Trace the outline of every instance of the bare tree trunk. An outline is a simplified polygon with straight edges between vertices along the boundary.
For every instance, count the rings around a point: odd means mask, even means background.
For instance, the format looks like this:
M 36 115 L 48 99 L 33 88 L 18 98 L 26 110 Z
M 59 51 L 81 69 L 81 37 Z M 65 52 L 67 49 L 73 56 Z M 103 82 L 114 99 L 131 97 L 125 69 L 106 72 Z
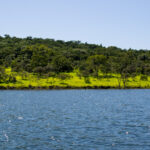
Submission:
M 127 78 L 128 80 L 128 78 L 124 76 L 122 77 L 124 88 L 126 88 Z
M 121 88 L 121 77 L 119 77 L 117 78 L 118 82 L 118 87 Z

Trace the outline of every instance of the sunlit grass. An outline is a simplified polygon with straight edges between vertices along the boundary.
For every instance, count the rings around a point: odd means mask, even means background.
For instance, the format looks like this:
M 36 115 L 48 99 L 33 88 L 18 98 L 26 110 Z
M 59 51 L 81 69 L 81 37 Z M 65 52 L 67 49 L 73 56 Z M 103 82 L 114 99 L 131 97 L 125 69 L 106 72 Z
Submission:
M 84 87 L 93 88 L 99 87 L 106 88 L 118 88 L 119 84 L 118 83 L 118 79 L 116 79 L 120 76 L 116 74 L 111 74 L 112 77 L 110 78 L 105 78 L 101 77 L 104 75 L 101 73 L 100 74 L 100 78 L 89 77 L 88 80 L 88 82 L 86 82 L 85 78 L 78 76 L 78 71 L 76 71 L 69 73 L 64 73 L 71 76 L 72 77 L 64 80 L 63 80 L 57 77 L 38 77 L 38 76 L 31 73 L 26 73 L 26 78 L 25 76 L 24 78 L 22 73 L 11 72 L 11 68 L 7 68 L 5 71 L 8 75 L 12 74 L 16 77 L 17 81 L 18 82 L 12 83 L 0 83 L 0 86 L 3 87 L 7 88 L 11 87 L 19 89 L 20 88 L 28 88 L 32 87 L 39 88 L 50 88 L 48 87 L 57 88 L 57 87 L 64 88 L 66 87 L 71 88 L 86 88 Z M 127 88 L 150 88 L 150 78 L 149 76 L 147 81 L 144 81 L 140 80 L 140 75 L 133 78 L 129 78 L 126 84 Z M 123 88 L 123 82 L 121 82 L 121 88 Z

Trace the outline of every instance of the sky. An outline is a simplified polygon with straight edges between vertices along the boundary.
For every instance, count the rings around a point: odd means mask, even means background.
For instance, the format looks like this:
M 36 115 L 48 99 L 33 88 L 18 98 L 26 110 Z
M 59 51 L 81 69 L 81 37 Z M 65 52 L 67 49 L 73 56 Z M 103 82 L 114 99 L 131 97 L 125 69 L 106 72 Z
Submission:
M 33 37 L 52 38 L 52 39 L 68 41 L 73 40 L 78 40 L 82 42 L 86 42 L 96 44 L 101 44 L 106 47 L 111 46 L 115 46 L 126 49 L 130 48 L 137 49 L 150 49 L 150 0 L 0 0 L 0 35 L 2 36 L 8 33 L 10 36 L 23 37 L 31 36 Z

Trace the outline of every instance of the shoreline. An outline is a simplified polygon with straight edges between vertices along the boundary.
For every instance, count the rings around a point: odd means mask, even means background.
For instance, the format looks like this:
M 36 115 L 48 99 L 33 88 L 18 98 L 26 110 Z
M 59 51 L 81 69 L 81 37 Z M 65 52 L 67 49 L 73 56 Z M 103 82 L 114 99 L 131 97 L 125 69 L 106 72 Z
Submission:
M 80 90 L 85 89 L 97 89 L 101 90 L 106 89 L 104 90 L 109 89 L 107 90 L 112 89 L 120 90 L 129 89 L 150 89 L 150 87 L 130 87 L 122 88 L 124 87 L 120 88 L 118 87 L 104 86 L 96 86 L 92 87 L 92 86 L 76 87 L 66 86 L 68 87 L 53 86 L 46 87 L 42 86 L 43 87 L 37 86 L 39 87 L 35 86 L 23 87 L 19 87 L 7 86 L 9 87 L 0 86 L 0 90 L 67 90 L 78 89 L 82 89 Z

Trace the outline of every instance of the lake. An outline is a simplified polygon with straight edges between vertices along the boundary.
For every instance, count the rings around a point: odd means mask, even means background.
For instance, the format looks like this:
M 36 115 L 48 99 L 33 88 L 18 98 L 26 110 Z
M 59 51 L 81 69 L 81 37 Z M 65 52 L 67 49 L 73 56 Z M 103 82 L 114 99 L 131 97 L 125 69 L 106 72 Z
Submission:
M 25 91 L 7 90 L 6 91 L 0 90 L 0 150 L 150 150 L 150 90 L 40 90 L 29 90 Z

